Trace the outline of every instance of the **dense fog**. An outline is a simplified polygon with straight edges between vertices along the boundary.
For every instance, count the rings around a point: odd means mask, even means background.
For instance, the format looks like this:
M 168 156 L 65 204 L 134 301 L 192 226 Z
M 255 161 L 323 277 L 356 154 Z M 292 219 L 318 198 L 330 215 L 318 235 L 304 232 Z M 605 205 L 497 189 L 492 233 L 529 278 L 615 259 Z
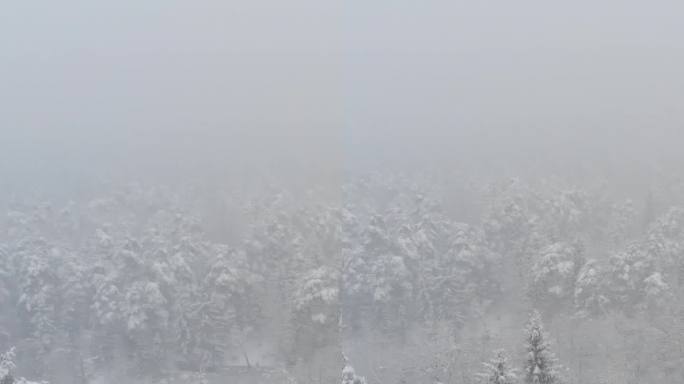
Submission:
M 115 383 L 360 384 L 636 384 L 684 382 L 684 112 L 684 28 L 681 5 L 664 1 L 480 2 L 206 0 L 194 1 L 10 2 L 0 5 L 0 383 L 103 384 Z

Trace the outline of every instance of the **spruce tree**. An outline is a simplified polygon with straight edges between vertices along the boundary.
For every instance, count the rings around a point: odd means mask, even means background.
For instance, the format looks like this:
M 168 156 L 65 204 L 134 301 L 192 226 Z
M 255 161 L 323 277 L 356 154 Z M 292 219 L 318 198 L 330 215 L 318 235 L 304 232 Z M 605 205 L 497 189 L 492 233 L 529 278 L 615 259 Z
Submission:
M 14 362 L 13 362 L 15 354 L 14 351 L 14 347 L 8 351 L 0 354 L 0 384 L 13 384 L 15 381 L 12 372 L 14 370 L 15 366 Z
M 480 382 L 484 384 L 511 384 L 515 383 L 517 378 L 515 373 L 515 369 L 509 365 L 508 358 L 504 351 L 502 349 L 495 351 L 495 357 L 490 360 L 489 362 L 483 363 L 486 371 L 477 375 L 480 379 Z
M 341 384 L 366 384 L 365 378 L 360 376 L 356 375 L 354 368 L 347 364 L 342 371 L 342 377 Z
M 524 367 L 525 379 L 525 384 L 556 384 L 561 383 L 558 371 L 559 367 L 556 359 L 550 348 L 547 335 L 544 331 L 540 313 L 535 310 L 531 315 L 525 331 L 526 335 L 526 344 L 527 354 Z

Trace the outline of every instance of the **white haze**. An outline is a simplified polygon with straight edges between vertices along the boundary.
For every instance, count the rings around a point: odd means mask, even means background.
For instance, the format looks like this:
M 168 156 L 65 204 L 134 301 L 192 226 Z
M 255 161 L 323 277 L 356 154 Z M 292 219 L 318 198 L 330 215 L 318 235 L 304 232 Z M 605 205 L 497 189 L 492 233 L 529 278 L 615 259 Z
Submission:
M 210 240 L 240 249 L 250 229 L 263 223 L 275 205 L 287 212 L 318 203 L 349 207 L 363 227 L 374 214 L 393 216 L 383 193 L 423 193 L 437 200 L 450 221 L 485 227 L 497 186 L 513 178 L 545 199 L 559 190 L 575 188 L 598 199 L 633 200 L 636 214 L 627 238 L 609 246 L 593 237 L 585 242 L 587 256 L 608 262 L 610 255 L 647 236 L 652 220 L 684 201 L 680 187 L 684 168 L 684 5 L 674 1 L 427 1 L 200 0 L 196 1 L 27 1 L 0 3 L 0 209 L 0 214 L 40 203 L 87 205 L 97 197 L 131 193 L 130 185 L 161 195 L 158 199 L 197 216 Z M 340 347 L 370 383 L 389 384 L 417 377 L 390 374 L 364 360 L 364 351 L 382 351 L 378 344 L 364 345 L 359 336 L 340 331 Z M 0 349 L 22 340 L 5 321 L 12 300 L 2 297 Z M 60 382 L 52 367 L 31 372 L 18 344 L 19 371 Z M 518 321 L 532 308 L 525 303 L 495 314 Z M 289 372 L 298 384 L 317 382 L 298 365 Z M 549 328 L 558 336 L 571 327 L 566 313 Z M 285 320 L 270 318 L 262 330 L 267 340 Z M 425 375 L 424 382 L 465 383 L 470 381 Z M 527 280 L 521 279 L 511 287 L 524 297 Z M 568 361 L 572 384 L 584 379 Z M 579 361 L 575 350 L 562 349 L 561 356 Z M 607 325 L 585 327 L 585 337 Z M 336 362 L 310 362 L 309 366 L 335 366 Z M 585 225 L 596 229 L 608 224 L 594 221 Z M 248 218 L 247 208 L 265 212 Z M 10 250 L 13 240 L 0 238 Z M 92 377 L 106 377 L 104 368 Z M 645 374 L 640 380 L 657 380 Z

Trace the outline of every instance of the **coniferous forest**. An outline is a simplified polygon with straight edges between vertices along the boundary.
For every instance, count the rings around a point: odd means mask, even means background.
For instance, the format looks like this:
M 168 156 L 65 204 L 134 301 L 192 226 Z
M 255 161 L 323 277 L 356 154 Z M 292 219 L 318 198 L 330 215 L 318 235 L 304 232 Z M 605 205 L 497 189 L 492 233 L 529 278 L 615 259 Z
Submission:
M 253 0 L 0 1 L 0 384 L 684 384 L 684 1 L 581 0 L 565 1 Z
M 532 182 L 510 178 L 485 182 L 471 181 L 448 185 L 428 176 L 386 175 L 373 174 L 345 182 L 339 190 L 313 187 L 300 191 L 272 186 L 245 194 L 186 185 L 171 187 L 130 184 L 114 186 L 106 183 L 77 200 L 14 196 L 3 199 L 1 286 L 2 310 L 1 323 L 4 370 L 54 383 L 147 382 L 212 382 L 220 377 L 278 383 L 367 383 L 643 383 L 681 380 L 680 348 L 684 318 L 679 300 L 684 262 L 684 211 L 676 203 L 683 184 L 672 184 L 636 198 L 618 198 L 604 185 L 578 187 L 553 178 Z

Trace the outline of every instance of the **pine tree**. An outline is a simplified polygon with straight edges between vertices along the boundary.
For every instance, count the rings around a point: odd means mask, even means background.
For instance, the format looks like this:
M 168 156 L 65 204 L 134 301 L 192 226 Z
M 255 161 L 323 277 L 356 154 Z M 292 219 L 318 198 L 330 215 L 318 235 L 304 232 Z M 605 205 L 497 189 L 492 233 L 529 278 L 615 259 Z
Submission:
M 11 384 L 15 382 L 12 372 L 15 368 L 14 359 L 15 354 L 14 351 L 14 347 L 8 351 L 0 354 L 0 384 Z
M 550 350 L 550 345 L 547 339 L 548 337 L 544 330 L 539 311 L 534 311 L 531 316 L 525 330 L 527 355 L 524 367 L 526 384 L 557 384 L 562 382 L 559 377 L 557 360 L 554 355 Z
M 504 351 L 505 350 L 497 350 L 494 357 L 489 362 L 483 363 L 486 371 L 482 373 L 478 374 L 478 376 L 483 384 L 512 384 L 516 382 L 517 377 L 513 368 L 509 365 L 508 358 Z
M 0 384 L 50 384 L 44 381 L 38 382 L 30 381 L 22 377 L 15 379 L 12 373 L 16 367 L 15 363 L 14 365 L 15 351 L 14 346 L 11 349 L 3 353 L 0 353 Z
M 341 384 L 366 384 L 365 378 L 360 376 L 356 375 L 355 371 L 353 367 L 347 364 L 342 371 L 342 377 Z
M 584 245 L 580 242 L 556 242 L 542 249 L 539 253 L 536 261 L 532 267 L 532 280 L 527 293 L 536 305 L 549 313 L 556 313 L 570 306 L 573 302 L 577 278 L 585 262 L 584 254 Z

